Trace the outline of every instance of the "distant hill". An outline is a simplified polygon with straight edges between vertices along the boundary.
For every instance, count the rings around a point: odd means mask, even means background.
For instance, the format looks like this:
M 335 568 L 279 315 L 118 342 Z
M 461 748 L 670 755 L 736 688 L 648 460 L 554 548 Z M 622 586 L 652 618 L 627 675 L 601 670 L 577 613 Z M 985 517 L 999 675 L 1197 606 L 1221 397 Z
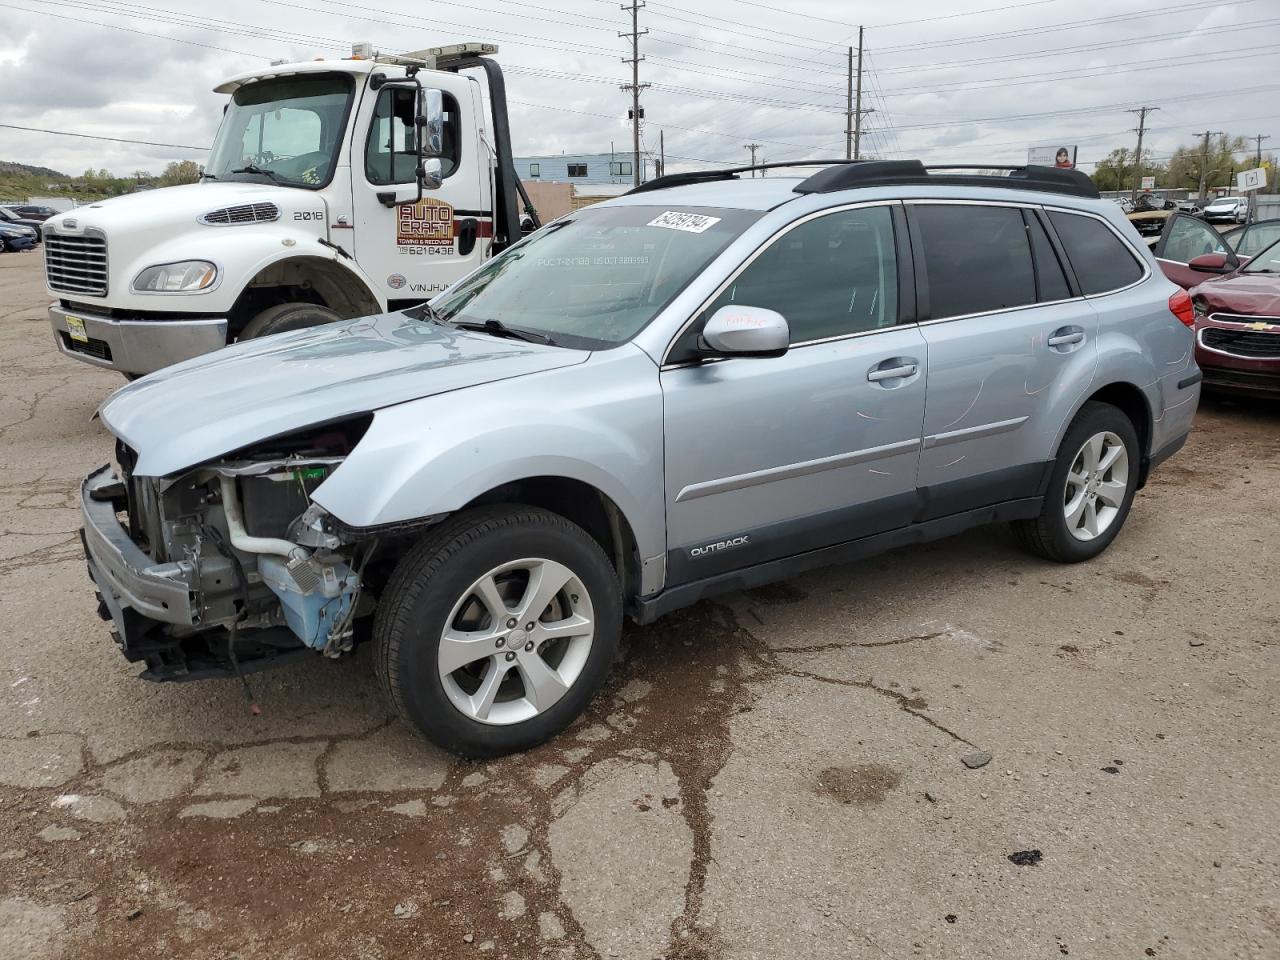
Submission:
M 47 167 L 16 162 L 0 160 L 0 202 L 22 202 L 31 197 L 54 196 L 63 196 L 82 201 L 101 198 L 133 190 L 136 181 L 115 180 L 105 171 L 100 171 L 105 177 L 89 179 L 85 176 L 71 176 Z
M 70 178 L 65 174 L 47 167 L 36 166 L 10 161 L 0 161 L 0 174 L 46 178 L 57 180 L 66 180 Z

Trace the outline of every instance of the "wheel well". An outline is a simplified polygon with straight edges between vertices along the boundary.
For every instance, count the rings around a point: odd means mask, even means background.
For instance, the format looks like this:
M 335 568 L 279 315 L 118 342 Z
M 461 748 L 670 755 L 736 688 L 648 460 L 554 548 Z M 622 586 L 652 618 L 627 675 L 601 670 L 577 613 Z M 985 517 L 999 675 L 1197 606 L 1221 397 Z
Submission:
M 472 500 L 465 508 L 496 503 L 510 503 L 541 507 L 562 516 L 581 527 L 600 545 L 612 562 L 620 580 L 625 598 L 639 596 L 641 561 L 633 532 L 624 514 L 607 495 L 587 483 L 563 477 L 546 476 L 529 478 L 501 485 Z
M 1139 487 L 1145 484 L 1149 467 L 1150 443 L 1152 432 L 1152 416 L 1147 400 L 1139 388 L 1130 383 L 1117 382 L 1108 385 L 1095 392 L 1089 399 L 1090 401 L 1106 403 L 1119 409 L 1130 419 L 1138 436 L 1140 453 L 1141 466 L 1139 474 Z
M 362 281 L 350 271 L 323 257 L 297 257 L 272 264 L 262 270 L 247 284 L 229 313 L 229 334 L 236 337 L 256 315 L 269 307 L 288 302 L 307 302 L 325 306 L 336 311 L 343 319 L 378 313 L 380 308 L 377 299 Z

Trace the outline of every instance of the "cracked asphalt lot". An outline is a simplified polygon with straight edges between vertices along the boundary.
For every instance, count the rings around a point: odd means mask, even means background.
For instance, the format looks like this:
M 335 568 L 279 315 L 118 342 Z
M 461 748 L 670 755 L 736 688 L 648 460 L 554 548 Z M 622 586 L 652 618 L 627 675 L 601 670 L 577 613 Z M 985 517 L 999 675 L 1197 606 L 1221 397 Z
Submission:
M 98 619 L 77 546 L 77 481 L 109 457 L 110 441 L 90 415 L 119 379 L 57 355 L 46 325 L 38 254 L 0 256 L 0 958 L 72 958 L 706 958 L 1256 958 L 1280 957 L 1280 722 L 1278 718 L 1280 407 L 1207 399 L 1188 447 L 1141 493 L 1119 542 L 1095 563 L 1053 567 L 1020 553 L 1004 530 L 990 529 L 702 604 L 643 629 L 629 627 L 615 676 L 582 721 L 556 741 L 528 754 L 487 764 L 462 763 L 432 750 L 393 719 L 376 690 L 369 655 L 338 664 L 317 660 L 253 678 L 263 716 L 251 717 L 235 682 L 157 686 L 136 679 Z M 981 751 L 993 759 L 973 770 L 961 759 Z

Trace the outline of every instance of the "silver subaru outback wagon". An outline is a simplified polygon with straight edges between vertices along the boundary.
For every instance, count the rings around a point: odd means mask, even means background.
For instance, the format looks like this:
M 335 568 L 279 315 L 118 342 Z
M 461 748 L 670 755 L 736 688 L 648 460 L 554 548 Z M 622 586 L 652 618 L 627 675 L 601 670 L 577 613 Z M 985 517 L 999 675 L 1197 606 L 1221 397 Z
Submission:
M 121 649 L 153 681 L 229 676 L 307 656 L 341 657 L 368 644 L 387 694 L 404 718 L 441 747 L 474 757 L 525 749 L 558 733 L 583 710 L 610 670 L 625 615 L 643 623 L 702 598 L 993 522 L 1009 522 L 1030 551 L 1059 563 L 1089 560 L 1112 543 L 1149 471 L 1184 444 L 1200 396 L 1188 297 L 1165 279 L 1115 205 L 1101 200 L 1083 174 L 1033 167 L 978 173 L 890 161 L 829 164 L 811 175 L 743 179 L 743 170 L 671 175 L 538 230 L 422 307 L 264 338 L 168 368 L 121 389 L 102 406 L 101 418 L 117 439 L 115 461 L 83 482 L 84 540 L 90 574 Z

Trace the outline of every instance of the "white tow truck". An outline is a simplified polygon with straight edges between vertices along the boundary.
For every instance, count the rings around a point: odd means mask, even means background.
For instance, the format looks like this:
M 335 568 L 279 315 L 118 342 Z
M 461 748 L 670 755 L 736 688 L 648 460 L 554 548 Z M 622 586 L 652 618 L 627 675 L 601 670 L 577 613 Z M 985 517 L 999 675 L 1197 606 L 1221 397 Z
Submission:
M 281 63 L 232 77 L 214 89 L 231 97 L 199 183 L 131 194 L 77 208 L 49 219 L 44 226 L 49 315 L 58 348 L 68 356 L 135 377 L 249 338 L 407 307 L 424 301 L 520 237 L 522 217 L 537 219 L 513 167 L 503 76 L 492 44 L 471 43 L 393 56 L 378 55 L 366 44 L 356 44 L 348 59 Z

